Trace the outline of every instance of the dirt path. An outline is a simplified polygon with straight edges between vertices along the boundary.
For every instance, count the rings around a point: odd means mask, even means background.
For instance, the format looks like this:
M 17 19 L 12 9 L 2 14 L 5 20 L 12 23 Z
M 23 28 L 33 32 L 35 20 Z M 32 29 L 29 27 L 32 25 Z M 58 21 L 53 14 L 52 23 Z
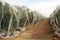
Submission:
M 56 34 L 53 34 L 54 32 L 54 31 L 49 23 L 49 21 L 50 20 L 46 19 L 42 21 L 37 23 L 34 25 L 32 26 L 34 27 L 28 28 L 27 29 L 27 30 L 23 32 L 20 33 L 17 37 L 13 38 L 0 38 L 0 40 L 53 40 L 56 39 L 55 40 L 59 40 L 60 38 L 56 36 L 55 35 Z M 52 35 L 54 35 L 55 39 L 54 37 L 54 39 L 53 38 Z

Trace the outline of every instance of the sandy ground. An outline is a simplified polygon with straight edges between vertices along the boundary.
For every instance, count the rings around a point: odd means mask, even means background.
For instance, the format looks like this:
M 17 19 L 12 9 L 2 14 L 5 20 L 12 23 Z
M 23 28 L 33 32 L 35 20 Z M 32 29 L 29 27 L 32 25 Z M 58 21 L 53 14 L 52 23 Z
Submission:
M 42 21 L 37 23 L 31 27 L 26 29 L 26 31 L 20 33 L 17 37 L 13 38 L 0 38 L 0 40 L 60 40 L 60 38 L 55 34 L 54 33 L 54 29 L 53 31 L 51 24 L 50 26 L 49 21 L 50 20 L 46 19 Z

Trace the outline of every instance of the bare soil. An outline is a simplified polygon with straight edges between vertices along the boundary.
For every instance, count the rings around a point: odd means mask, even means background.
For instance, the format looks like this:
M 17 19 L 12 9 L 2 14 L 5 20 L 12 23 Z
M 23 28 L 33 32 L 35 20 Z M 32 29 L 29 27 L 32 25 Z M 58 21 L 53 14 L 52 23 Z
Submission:
M 17 37 L 13 38 L 0 38 L 0 40 L 60 40 L 60 39 L 55 33 L 54 35 L 54 31 L 51 25 L 50 24 L 48 19 L 46 19 L 40 22 L 38 22 L 31 27 L 30 28 L 26 28 L 26 31 L 22 32 L 20 32 L 20 33 Z

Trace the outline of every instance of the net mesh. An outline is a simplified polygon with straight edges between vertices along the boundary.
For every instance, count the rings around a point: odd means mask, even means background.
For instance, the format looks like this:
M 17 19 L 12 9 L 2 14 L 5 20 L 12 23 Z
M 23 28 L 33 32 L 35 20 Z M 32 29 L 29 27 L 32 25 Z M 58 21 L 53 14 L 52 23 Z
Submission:
M 42 17 L 44 16 L 39 13 L 40 12 L 34 11 L 32 11 L 26 7 L 24 6 L 21 7 L 17 6 L 12 6 L 5 2 L 1 2 L 0 0 L 0 37 L 4 38 L 13 37 L 17 36 L 20 32 L 21 31 L 25 29 L 28 24 L 31 25 L 35 24 L 37 21 L 40 21 L 44 19 L 46 17 Z

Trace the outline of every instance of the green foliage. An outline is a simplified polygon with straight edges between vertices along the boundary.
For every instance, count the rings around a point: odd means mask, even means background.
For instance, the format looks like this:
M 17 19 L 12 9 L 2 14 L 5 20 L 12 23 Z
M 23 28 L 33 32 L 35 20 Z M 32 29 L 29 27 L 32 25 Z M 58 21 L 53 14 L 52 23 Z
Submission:
M 13 32 L 19 31 L 17 29 L 21 30 L 21 28 L 23 28 L 26 27 L 26 25 L 31 24 L 33 25 L 34 23 L 36 23 L 37 21 L 42 18 L 44 19 L 44 17 L 42 15 L 35 11 L 31 11 L 29 8 L 26 7 L 26 6 L 19 7 L 19 6 L 11 6 L 11 5 L 9 5 L 8 3 L 5 3 L 5 5 L 2 5 L 2 3 L 0 3 L 0 19 L 1 21 L 0 21 L 1 24 L 0 24 L 1 26 L 0 26 L 1 27 L 0 29 L 2 29 L 2 33 L 3 33 L 7 35 L 9 34 L 9 36 L 14 33 Z M 1 31 L 1 30 L 0 31 Z
M 27 18 L 26 13 L 25 15 L 25 11 L 21 14 L 22 16 L 19 21 L 19 27 L 23 27 L 26 22 Z
M 0 22 L 2 18 L 2 3 L 0 1 Z
M 11 26 L 10 31 L 13 31 L 17 29 L 17 21 L 15 15 L 14 17 L 14 13 L 13 16 Z
M 28 13 L 28 14 L 30 25 L 32 23 L 33 17 L 33 12 L 32 12 Z
M 9 23 L 11 15 L 10 12 L 8 5 L 9 6 L 7 3 L 3 6 L 2 4 L 3 10 L 2 8 L 3 13 L 3 17 L 1 23 L 1 28 L 2 30 L 7 32 L 8 30 Z
M 3 31 L 8 31 L 8 28 L 11 15 L 7 14 L 4 14 L 3 18 L 1 22 L 1 27 Z

